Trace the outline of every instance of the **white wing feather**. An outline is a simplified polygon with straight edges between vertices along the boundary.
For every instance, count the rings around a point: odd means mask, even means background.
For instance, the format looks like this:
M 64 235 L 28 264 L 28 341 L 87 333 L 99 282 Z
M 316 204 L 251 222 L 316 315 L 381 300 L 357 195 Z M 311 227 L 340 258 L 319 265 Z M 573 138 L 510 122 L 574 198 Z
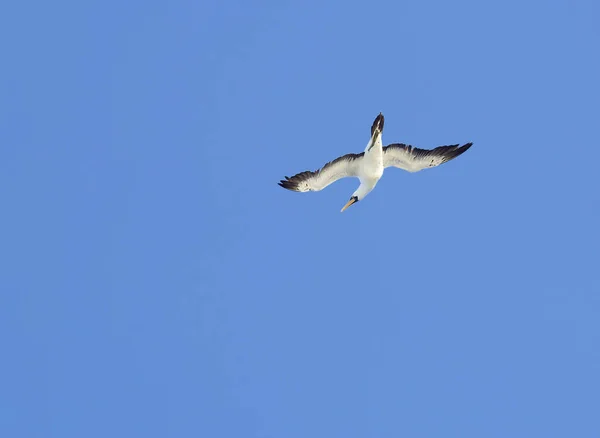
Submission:
M 416 172 L 420 170 L 437 166 L 453 159 L 460 155 L 470 148 L 473 143 L 468 143 L 462 146 L 457 145 L 442 146 L 429 150 L 415 148 L 411 145 L 399 144 L 391 144 L 383 148 L 383 167 L 396 167 L 411 172 Z
M 338 180 L 347 177 L 358 177 L 360 166 L 364 153 L 358 154 L 348 154 L 340 157 L 324 165 L 322 168 L 315 171 L 307 171 L 299 173 L 291 177 L 287 177 L 279 182 L 279 185 L 289 190 L 301 192 L 314 191 L 319 191 Z

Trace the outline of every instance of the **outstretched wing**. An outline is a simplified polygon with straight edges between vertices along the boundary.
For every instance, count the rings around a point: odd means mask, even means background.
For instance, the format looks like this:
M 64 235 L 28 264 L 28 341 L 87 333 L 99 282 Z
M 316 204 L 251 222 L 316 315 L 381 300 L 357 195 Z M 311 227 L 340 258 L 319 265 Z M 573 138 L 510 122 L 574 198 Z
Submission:
M 348 154 L 340 157 L 324 165 L 322 168 L 315 171 L 305 171 L 297 174 L 291 177 L 286 177 L 278 183 L 280 186 L 289 190 L 300 192 L 315 191 L 319 191 L 336 181 L 345 177 L 358 177 L 360 165 L 365 152 L 358 154 Z
M 396 167 L 411 172 L 416 172 L 426 168 L 435 167 L 459 156 L 471 147 L 473 143 L 467 143 L 462 146 L 456 145 L 441 146 L 431 150 L 422 149 L 416 148 L 410 145 L 400 144 L 393 144 L 383 147 L 383 167 Z

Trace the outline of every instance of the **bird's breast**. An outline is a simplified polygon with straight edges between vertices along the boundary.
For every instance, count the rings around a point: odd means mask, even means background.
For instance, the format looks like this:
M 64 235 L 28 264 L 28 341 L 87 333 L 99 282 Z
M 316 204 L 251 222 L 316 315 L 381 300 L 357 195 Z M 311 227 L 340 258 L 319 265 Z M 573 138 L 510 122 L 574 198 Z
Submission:
M 382 177 L 383 171 L 383 159 L 381 151 L 373 150 L 372 153 L 366 154 L 364 159 L 362 168 L 362 172 L 364 176 L 369 178 L 378 179 Z

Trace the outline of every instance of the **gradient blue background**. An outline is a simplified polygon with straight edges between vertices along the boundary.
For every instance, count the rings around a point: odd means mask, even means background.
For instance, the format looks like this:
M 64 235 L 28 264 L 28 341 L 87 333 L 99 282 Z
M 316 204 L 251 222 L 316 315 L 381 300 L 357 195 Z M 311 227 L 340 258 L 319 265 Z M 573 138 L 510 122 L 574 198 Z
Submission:
M 252 1 L 73 1 L 7 1 L 0 9 L 0 198 L 2 202 L 0 302 L 0 435 L 4 437 L 507 437 L 600 437 L 600 180 L 598 176 L 600 104 L 600 7 L 598 1 L 416 1 L 412 2 Z M 457 160 L 415 175 L 389 168 L 373 194 L 341 215 L 339 211 L 358 184 L 346 179 L 318 193 L 297 194 L 276 186 L 281 177 L 320 166 L 341 154 L 363 151 L 373 119 L 381 110 L 386 117 L 384 143 L 402 142 L 425 148 L 474 141 L 474 146 Z

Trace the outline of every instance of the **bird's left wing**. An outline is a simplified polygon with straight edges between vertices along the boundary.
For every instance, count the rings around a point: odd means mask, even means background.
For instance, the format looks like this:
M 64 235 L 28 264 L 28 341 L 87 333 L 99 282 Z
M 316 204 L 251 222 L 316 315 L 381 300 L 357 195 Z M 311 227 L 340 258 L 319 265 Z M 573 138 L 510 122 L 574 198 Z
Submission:
M 462 146 L 457 145 L 440 146 L 430 150 L 416 148 L 410 145 L 400 144 L 393 144 L 383 147 L 383 167 L 396 167 L 411 172 L 416 172 L 426 168 L 435 167 L 459 156 L 471 147 L 473 143 L 467 143 Z
M 322 168 L 315 171 L 305 171 L 297 174 L 291 177 L 286 177 L 278 183 L 280 186 L 289 190 L 300 192 L 315 191 L 319 191 L 336 181 L 345 177 L 358 177 L 360 165 L 365 152 L 358 154 L 348 154 L 340 157 L 324 165 Z

